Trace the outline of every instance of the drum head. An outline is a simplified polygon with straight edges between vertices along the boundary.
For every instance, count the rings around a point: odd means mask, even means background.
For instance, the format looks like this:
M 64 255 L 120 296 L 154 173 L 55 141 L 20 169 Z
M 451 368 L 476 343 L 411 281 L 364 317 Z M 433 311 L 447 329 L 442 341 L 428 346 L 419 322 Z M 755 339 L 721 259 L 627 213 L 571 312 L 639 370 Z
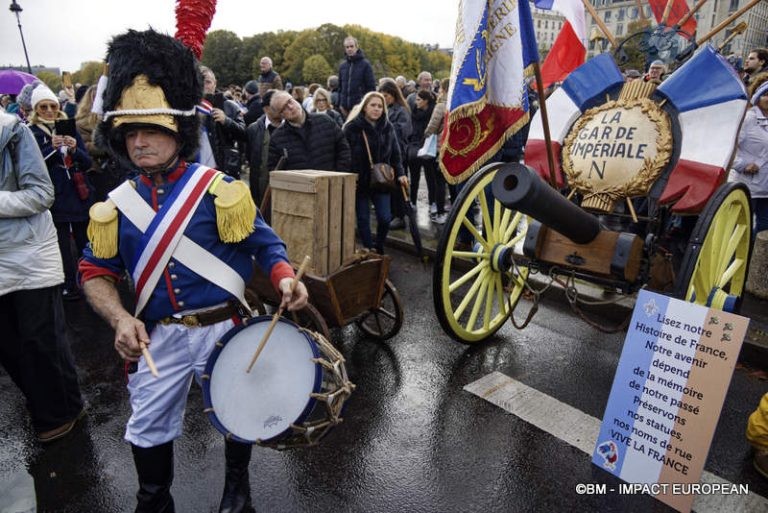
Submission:
M 210 420 L 219 431 L 245 442 L 266 441 L 281 437 L 293 423 L 302 422 L 311 412 L 315 402 L 310 395 L 320 391 L 322 378 L 322 367 L 311 360 L 319 356 L 317 347 L 310 337 L 291 322 L 281 318 L 277 324 L 250 372 L 246 372 L 247 367 L 272 319 L 269 315 L 250 319 L 248 324 L 233 328 L 221 341 L 211 355 L 206 366 L 206 377 L 203 381 L 204 401 Z

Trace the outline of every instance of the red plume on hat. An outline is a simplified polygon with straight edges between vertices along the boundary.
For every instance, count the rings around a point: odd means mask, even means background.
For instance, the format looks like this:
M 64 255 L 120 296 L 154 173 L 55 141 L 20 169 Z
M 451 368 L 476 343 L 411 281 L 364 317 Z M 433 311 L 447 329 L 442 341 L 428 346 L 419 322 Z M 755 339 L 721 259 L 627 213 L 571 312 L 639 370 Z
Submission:
M 194 53 L 199 61 L 202 54 L 205 38 L 215 12 L 216 0 L 176 0 L 176 7 L 177 31 L 174 37 L 180 41 Z

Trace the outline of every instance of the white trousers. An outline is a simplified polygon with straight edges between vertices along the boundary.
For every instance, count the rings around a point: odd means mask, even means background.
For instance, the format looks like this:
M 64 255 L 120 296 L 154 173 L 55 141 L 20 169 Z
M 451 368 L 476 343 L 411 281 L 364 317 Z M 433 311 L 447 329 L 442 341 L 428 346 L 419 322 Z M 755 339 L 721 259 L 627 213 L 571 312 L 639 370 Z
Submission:
M 132 414 L 126 427 L 125 440 L 139 447 L 153 447 L 175 439 L 181 436 L 186 403 L 193 376 L 200 385 L 205 366 L 217 340 L 221 339 L 235 324 L 229 319 L 209 326 L 189 328 L 179 324 L 157 325 L 150 335 L 149 350 L 157 366 L 159 378 L 153 377 L 143 357 L 139 361 L 137 371 L 129 376 L 128 388 L 132 410 Z

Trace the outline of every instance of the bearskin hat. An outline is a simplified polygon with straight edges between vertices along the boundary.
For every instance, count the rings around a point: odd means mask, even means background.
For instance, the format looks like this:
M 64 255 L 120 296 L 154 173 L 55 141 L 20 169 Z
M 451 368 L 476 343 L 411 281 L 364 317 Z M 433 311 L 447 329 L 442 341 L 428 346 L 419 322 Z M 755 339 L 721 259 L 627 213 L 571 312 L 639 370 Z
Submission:
M 106 147 L 124 165 L 133 167 L 126 151 L 125 134 L 127 126 L 148 125 L 177 134 L 180 142 L 180 158 L 192 158 L 198 149 L 199 125 L 196 107 L 202 95 L 202 80 L 197 61 L 192 52 L 179 41 L 150 29 L 142 32 L 132 30 L 114 37 L 109 45 L 106 58 L 108 65 L 108 82 L 103 95 L 103 119 L 97 130 L 97 142 Z

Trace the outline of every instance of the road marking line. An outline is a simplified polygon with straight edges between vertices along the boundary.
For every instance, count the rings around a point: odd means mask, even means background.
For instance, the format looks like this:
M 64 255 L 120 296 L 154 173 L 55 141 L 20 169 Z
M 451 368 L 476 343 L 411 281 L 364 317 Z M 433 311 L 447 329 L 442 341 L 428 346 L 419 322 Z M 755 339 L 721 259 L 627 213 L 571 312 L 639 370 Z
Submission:
M 465 386 L 464 390 L 480 397 L 546 432 L 551 434 L 591 456 L 593 452 L 602 421 L 497 371 Z M 750 491 L 748 495 L 698 495 L 692 507 L 697 513 L 730 511 L 734 513 L 741 512 L 768 511 L 768 500 L 760 495 Z M 704 470 L 700 483 L 731 485 L 731 482 Z

